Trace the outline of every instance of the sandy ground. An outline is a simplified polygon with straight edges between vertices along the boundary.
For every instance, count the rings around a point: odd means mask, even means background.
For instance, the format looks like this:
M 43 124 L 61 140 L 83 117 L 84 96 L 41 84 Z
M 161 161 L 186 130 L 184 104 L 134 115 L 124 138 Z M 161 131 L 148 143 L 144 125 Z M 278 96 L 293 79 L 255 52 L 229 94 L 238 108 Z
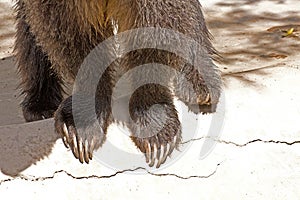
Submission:
M 135 166 L 114 170 L 94 160 L 88 165 L 81 165 L 65 147 L 54 132 L 52 119 L 33 123 L 25 124 L 19 106 L 20 98 L 18 98 L 16 69 L 12 52 L 14 29 L 11 1 L 0 0 L 0 83 L 0 191 L 0 199 L 120 199 L 135 199 L 139 198 L 148 199 L 158 198 L 171 199 L 184 199 L 188 197 L 194 199 L 300 199 L 300 126 L 299 122 L 300 110 L 300 54 L 300 6 L 298 0 L 266 0 L 222 1 L 218 0 L 202 1 L 207 22 L 214 37 L 213 42 L 225 60 L 218 64 L 222 71 L 226 98 L 224 123 L 221 136 L 213 139 L 218 143 L 211 153 L 204 159 L 199 159 L 200 150 L 204 143 L 207 130 L 205 124 L 212 118 L 208 116 L 196 116 L 188 113 L 189 118 L 183 120 L 183 132 L 190 131 L 189 122 L 197 118 L 203 126 L 193 140 L 185 139 L 183 146 L 189 146 L 183 156 L 176 162 L 157 171 L 152 171 L 142 166 Z M 109 135 L 120 135 L 120 128 L 114 125 L 109 129 Z M 120 146 L 128 151 L 137 151 L 124 140 Z M 291 27 L 296 31 L 288 37 L 282 37 Z M 104 155 L 108 148 L 105 144 L 101 151 Z M 143 155 L 137 154 L 143 162 Z M 111 137 L 112 142 L 120 141 Z M 140 175 L 132 174 L 140 171 Z

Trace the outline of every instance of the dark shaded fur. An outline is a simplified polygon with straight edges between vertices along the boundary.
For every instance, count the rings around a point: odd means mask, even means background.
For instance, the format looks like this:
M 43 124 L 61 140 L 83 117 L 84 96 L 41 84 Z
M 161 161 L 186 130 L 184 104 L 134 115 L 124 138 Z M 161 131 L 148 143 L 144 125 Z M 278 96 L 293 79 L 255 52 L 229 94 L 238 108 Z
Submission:
M 23 113 L 26 121 L 34 121 L 51 117 L 59 105 L 62 100 L 62 91 L 61 80 L 51 67 L 51 64 L 46 53 L 43 52 L 42 48 L 36 44 L 36 38 L 30 31 L 30 27 L 26 21 L 25 9 L 23 3 L 20 3 L 18 7 L 19 11 L 17 15 L 17 32 L 15 45 L 16 53 L 19 65 L 19 69 L 22 80 L 21 84 L 23 94 L 25 94 L 25 98 L 22 103 Z
M 155 62 L 170 66 L 182 73 L 182 75 L 169 80 L 174 82 L 174 88 L 150 84 L 140 87 L 133 95 L 130 100 L 130 113 L 132 121 L 127 125 L 132 132 L 132 140 L 141 151 L 145 153 L 150 166 L 154 166 L 154 160 L 158 160 L 157 168 L 166 160 L 160 160 L 160 155 L 149 156 L 149 152 L 153 151 L 155 145 L 159 149 L 168 145 L 178 147 L 181 137 L 181 127 L 173 101 L 173 93 L 181 100 L 195 113 L 209 113 L 214 112 L 219 99 L 221 88 L 221 81 L 218 71 L 211 58 L 216 52 L 210 41 L 210 36 L 198 0 L 67 0 L 58 1 L 42 0 L 18 0 L 16 4 L 17 18 L 17 30 L 15 50 L 18 60 L 18 67 L 22 79 L 21 86 L 25 98 L 21 105 L 26 121 L 32 121 L 52 117 L 55 111 L 55 123 L 56 131 L 61 134 L 66 145 L 72 149 L 74 155 L 82 162 L 88 162 L 92 157 L 93 151 L 101 146 L 105 140 L 108 126 L 113 122 L 111 107 L 111 96 L 114 85 L 118 79 L 118 75 L 142 64 Z M 203 62 L 202 66 L 192 66 L 183 59 L 171 53 L 155 49 L 149 49 L 137 50 L 129 53 L 106 70 L 99 83 L 96 94 L 96 106 L 97 118 L 101 127 L 95 126 L 95 119 L 89 119 L 87 110 L 83 115 L 82 124 L 75 126 L 72 111 L 72 95 L 62 102 L 62 85 L 64 81 L 74 81 L 80 66 L 84 59 L 94 47 L 113 34 L 112 19 L 118 23 L 119 32 L 142 27 L 157 27 L 171 29 L 184 34 L 198 42 L 205 50 L 205 57 L 208 57 L 208 61 Z M 162 106 L 167 114 L 167 123 L 163 125 L 157 135 L 146 138 L 138 138 L 142 126 L 156 120 L 160 120 L 161 116 L 147 111 L 154 103 Z M 182 81 L 183 77 L 192 83 L 193 90 L 197 93 L 195 98 L 191 93 L 191 89 Z M 146 131 L 153 132 L 156 127 L 151 127 Z M 82 95 L 81 103 L 88 103 Z M 69 131 L 64 132 L 64 123 Z M 87 91 L 87 95 L 91 95 L 93 91 Z M 166 152 L 159 152 L 159 154 L 166 154 Z M 113 52 L 107 52 L 108 56 Z M 170 150 L 169 154 L 174 150 Z

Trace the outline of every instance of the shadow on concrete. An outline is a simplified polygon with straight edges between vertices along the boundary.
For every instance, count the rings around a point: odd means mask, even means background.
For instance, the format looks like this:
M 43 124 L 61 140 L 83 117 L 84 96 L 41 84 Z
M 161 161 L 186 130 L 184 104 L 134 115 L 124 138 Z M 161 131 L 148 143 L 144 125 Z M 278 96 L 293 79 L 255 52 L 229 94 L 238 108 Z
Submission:
M 4 58 L 0 60 L 0 108 L 1 113 L 0 118 L 0 126 L 11 124 L 23 123 L 26 121 L 24 121 L 22 113 L 19 104 L 21 101 L 17 87 L 19 82 L 17 75 L 17 70 L 15 64 L 15 58 L 11 57 L 7 58 Z
M 0 169 L 2 173 L 11 176 L 16 176 L 21 172 L 50 154 L 54 144 L 59 137 L 54 130 L 54 124 L 53 120 L 48 120 L 24 124 L 24 121 L 21 110 L 19 106 L 20 99 L 17 91 L 18 79 L 16 74 L 16 70 L 14 58 L 12 57 L 0 60 L 0 113 L 1 111 L 0 120 Z
M 235 6 L 250 5 L 255 5 L 261 2 L 265 1 L 267 0 L 244 0 L 242 1 L 235 1 L 230 3 L 226 2 L 218 3 L 215 5 L 222 6 Z M 274 2 L 278 4 L 285 4 L 286 2 L 286 0 L 270 0 L 268 1 Z
M 269 72 L 265 72 L 267 71 L 264 69 L 273 68 L 271 67 L 264 67 L 266 68 L 252 69 L 244 71 L 236 72 L 225 74 L 222 76 L 225 88 L 226 86 L 227 88 L 227 80 L 233 78 L 237 79 L 242 82 L 245 86 L 249 87 L 253 87 L 256 89 L 260 89 L 260 90 L 264 89 L 264 87 L 261 83 L 257 82 L 257 79 L 252 75 L 261 76 L 267 77 L 270 76 Z
M 208 15 L 207 20 L 208 25 L 215 38 L 216 46 L 223 58 L 222 62 L 226 67 L 222 70 L 226 76 L 230 76 L 241 80 L 251 86 L 259 85 L 255 81 L 247 78 L 244 74 L 249 73 L 255 73 L 264 76 L 268 74 L 261 73 L 259 69 L 268 66 L 276 67 L 281 66 L 290 58 L 298 56 L 300 49 L 300 14 L 299 10 L 291 11 L 285 13 L 268 11 L 259 13 L 254 10 L 255 6 L 262 2 L 267 2 L 267 0 L 245 0 L 243 1 L 228 1 L 217 4 L 213 6 L 214 10 L 208 8 L 206 11 Z M 270 0 L 268 1 L 281 5 L 286 4 L 286 0 Z M 293 34 L 287 37 L 284 37 L 290 28 L 294 28 Z M 222 9 L 227 11 L 220 13 L 217 12 Z M 236 74 L 226 72 L 238 71 Z M 246 9 L 244 5 L 252 5 Z M 243 73 L 238 72 L 242 68 Z M 255 68 L 256 70 L 250 69 Z
M 53 123 L 54 125 L 53 119 L 49 119 L 32 123 L 20 124 L 5 126 L 0 127 L 0 166 L 1 172 L 7 175 L 12 176 L 16 176 L 21 172 L 37 162 L 50 154 L 55 143 L 59 136 L 55 133 Z

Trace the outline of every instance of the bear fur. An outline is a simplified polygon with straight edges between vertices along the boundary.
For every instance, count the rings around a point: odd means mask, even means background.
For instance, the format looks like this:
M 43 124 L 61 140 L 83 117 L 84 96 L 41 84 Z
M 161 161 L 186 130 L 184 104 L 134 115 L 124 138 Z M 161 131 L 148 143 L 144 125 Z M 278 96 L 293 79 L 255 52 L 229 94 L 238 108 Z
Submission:
M 25 120 L 29 122 L 54 117 L 56 131 L 61 135 L 66 146 L 71 148 L 74 156 L 82 162 L 88 163 L 92 158 L 93 151 L 101 146 L 105 140 L 108 126 L 116 120 L 112 115 L 111 103 L 113 90 L 115 84 L 121 74 L 139 65 L 150 63 L 159 63 L 168 65 L 182 73 L 185 79 L 192 83 L 193 90 L 197 97 L 191 96 L 191 92 L 179 77 L 172 77 L 173 87 L 167 87 L 156 84 L 147 84 L 138 88 L 130 98 L 129 112 L 132 120 L 126 124 L 132 133 L 131 139 L 135 144 L 145 155 L 148 163 L 152 167 L 157 160 L 157 167 L 164 163 L 166 159 L 181 142 L 181 126 L 173 101 L 175 97 L 180 98 L 194 113 L 210 113 L 214 112 L 218 103 L 221 91 L 221 80 L 218 69 L 213 62 L 213 58 L 217 53 L 210 41 L 210 36 L 198 0 L 62 0 L 58 1 L 42 0 L 16 0 L 17 35 L 16 33 L 15 51 L 21 80 L 21 88 L 24 99 L 21 104 Z M 183 34 L 197 42 L 203 50 L 203 66 L 193 66 L 180 57 L 169 52 L 157 49 L 143 49 L 130 52 L 106 70 L 100 78 L 95 96 L 95 107 L 98 127 L 94 119 L 89 119 L 87 111 L 84 119 L 85 123 L 75 125 L 72 112 L 72 95 L 63 100 L 63 86 L 65 82 L 73 82 L 81 65 L 86 57 L 98 44 L 115 35 L 116 23 L 118 28 L 118 33 L 138 28 L 149 27 L 156 27 L 173 30 Z M 160 113 L 148 112 L 150 107 L 155 104 L 163 106 L 167 119 L 165 123 L 155 135 L 143 138 L 139 137 L 141 130 L 148 132 L 150 136 L 156 127 L 149 127 L 145 129 L 140 127 L 152 121 L 160 121 Z M 85 96 L 77 97 L 83 104 L 87 101 Z M 154 148 L 158 149 L 154 155 Z

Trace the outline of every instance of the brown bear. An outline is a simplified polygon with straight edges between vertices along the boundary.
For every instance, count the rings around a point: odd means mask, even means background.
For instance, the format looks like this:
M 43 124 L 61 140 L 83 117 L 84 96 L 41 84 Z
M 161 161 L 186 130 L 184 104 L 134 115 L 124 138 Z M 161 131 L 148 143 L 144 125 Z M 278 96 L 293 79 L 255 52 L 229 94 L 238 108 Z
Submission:
M 182 101 L 195 113 L 210 113 L 215 111 L 221 92 L 221 80 L 218 69 L 213 62 L 213 58 L 217 53 L 210 41 L 210 35 L 198 0 L 62 0 L 58 1 L 42 0 L 16 0 L 17 30 L 15 45 L 15 49 L 21 81 L 21 87 L 24 99 L 21 104 L 25 120 L 29 122 L 54 117 L 56 131 L 61 135 L 66 146 L 71 148 L 74 156 L 82 162 L 88 163 L 92 158 L 93 151 L 101 146 L 105 140 L 108 126 L 117 119 L 113 117 L 111 104 L 114 85 L 119 78 L 121 74 L 139 65 L 150 63 L 159 63 L 170 66 L 180 72 L 184 76 L 172 77 L 169 81 L 173 83 L 168 87 L 157 84 L 146 84 L 138 88 L 130 97 L 129 110 L 131 121 L 125 124 L 132 133 L 131 139 L 135 144 L 145 155 L 148 163 L 152 167 L 157 160 L 157 167 L 164 163 L 166 159 L 181 142 L 181 126 L 173 101 L 175 96 Z M 72 99 L 74 94 L 63 100 L 63 86 L 66 81 L 74 81 L 81 65 L 86 57 L 97 45 L 116 34 L 116 26 L 118 33 L 139 28 L 150 27 L 172 30 L 185 35 L 195 41 L 201 46 L 200 59 L 201 63 L 196 67 L 179 56 L 161 49 L 149 48 L 131 51 L 107 68 L 99 80 L 95 96 L 95 102 L 96 120 L 89 117 L 89 111 L 83 111 L 83 123 L 75 124 L 72 110 Z M 163 107 L 166 119 L 164 124 L 159 123 L 161 116 L 159 112 L 149 112 L 150 107 L 155 104 Z M 87 94 L 77 97 L 82 104 L 89 103 L 86 99 L 92 93 L 86 88 Z M 141 128 L 151 121 L 159 122 L 153 127 Z M 149 137 L 138 137 L 141 131 L 148 132 Z M 192 84 L 192 89 L 184 83 L 183 79 L 187 80 Z M 192 51 L 191 60 L 196 55 Z M 114 51 L 107 51 L 108 56 Z M 151 134 L 159 128 L 156 134 Z

